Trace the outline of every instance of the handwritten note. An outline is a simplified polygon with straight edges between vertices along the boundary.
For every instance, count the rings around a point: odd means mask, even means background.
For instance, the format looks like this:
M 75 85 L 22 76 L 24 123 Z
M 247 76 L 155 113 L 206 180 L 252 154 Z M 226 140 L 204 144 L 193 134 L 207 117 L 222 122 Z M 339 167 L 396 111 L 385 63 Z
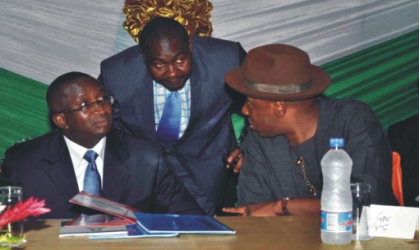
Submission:
M 375 237 L 389 237 L 394 238 L 413 239 L 415 231 L 418 221 L 419 213 L 419 208 L 405 207 L 397 206 L 393 206 L 371 205 L 369 211 L 369 235 Z

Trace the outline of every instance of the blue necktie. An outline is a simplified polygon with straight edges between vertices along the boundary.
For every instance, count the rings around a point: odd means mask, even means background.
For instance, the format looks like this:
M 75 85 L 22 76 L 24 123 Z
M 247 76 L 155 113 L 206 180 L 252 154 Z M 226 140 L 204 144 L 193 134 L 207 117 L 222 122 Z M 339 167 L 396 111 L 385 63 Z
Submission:
M 88 163 L 85 173 L 83 191 L 87 192 L 94 195 L 101 196 L 101 181 L 100 177 L 95 161 L 98 155 L 95 151 L 91 150 L 88 150 L 83 157 Z
M 179 93 L 177 91 L 173 91 L 170 95 L 167 96 L 163 112 L 157 131 L 157 137 L 159 141 L 165 143 L 169 143 L 174 142 L 178 140 L 180 128 L 181 118 L 181 102 Z

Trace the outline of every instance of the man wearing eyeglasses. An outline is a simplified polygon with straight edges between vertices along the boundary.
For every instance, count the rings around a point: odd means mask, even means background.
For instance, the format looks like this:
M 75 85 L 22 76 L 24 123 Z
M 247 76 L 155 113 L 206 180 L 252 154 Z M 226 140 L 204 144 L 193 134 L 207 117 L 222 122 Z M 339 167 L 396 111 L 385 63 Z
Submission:
M 59 77 L 52 82 L 47 91 L 47 101 L 52 120 L 59 127 L 40 137 L 17 145 L 7 150 L 0 178 L 0 186 L 14 185 L 23 187 L 24 199 L 32 196 L 42 199 L 46 199 L 46 206 L 51 208 L 51 213 L 46 214 L 43 218 L 74 218 L 77 214 L 86 212 L 80 206 L 69 204 L 69 200 L 82 190 L 86 192 L 131 206 L 143 212 L 156 213 L 178 213 L 203 214 L 197 203 L 189 193 L 170 170 L 160 145 L 116 132 L 112 128 L 112 106 L 115 98 L 106 95 L 103 86 L 94 78 L 86 74 L 78 72 L 70 72 Z

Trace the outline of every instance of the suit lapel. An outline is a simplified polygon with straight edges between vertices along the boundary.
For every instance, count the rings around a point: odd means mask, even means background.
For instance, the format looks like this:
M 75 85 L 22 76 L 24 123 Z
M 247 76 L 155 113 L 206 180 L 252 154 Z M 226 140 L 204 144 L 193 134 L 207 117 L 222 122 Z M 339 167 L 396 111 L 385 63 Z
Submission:
M 46 166 L 45 171 L 51 180 L 60 191 L 66 200 L 69 200 L 75 196 L 79 191 L 74 169 L 67 146 L 64 140 L 62 133 L 58 131 L 52 135 L 48 149 L 47 154 L 46 152 L 45 160 L 51 164 Z
M 190 117 L 188 125 L 180 141 L 181 142 L 187 138 L 198 129 L 201 125 L 199 124 L 201 119 L 206 116 L 206 111 L 212 108 L 206 106 L 211 102 L 208 102 L 209 93 L 205 93 L 210 90 L 204 85 L 203 79 L 207 79 L 207 72 L 205 69 L 205 62 L 203 62 L 199 56 L 199 50 L 193 41 L 194 46 L 193 51 L 193 60 L 192 73 L 190 78 L 191 94 L 191 98 Z
M 115 132 L 111 131 L 107 136 L 106 146 L 105 151 L 104 168 L 103 185 L 103 197 L 115 201 L 119 201 L 130 173 L 130 169 L 125 166 L 125 162 L 129 159 L 129 155 Z
M 140 126 L 138 131 L 132 131 L 135 135 L 156 142 L 157 140 L 155 128 L 154 108 L 153 91 L 153 81 L 145 65 L 142 60 L 141 55 L 136 61 L 137 63 L 133 66 L 133 70 L 132 79 L 130 80 L 133 84 L 134 91 L 135 93 L 131 101 L 133 109 L 135 110 Z

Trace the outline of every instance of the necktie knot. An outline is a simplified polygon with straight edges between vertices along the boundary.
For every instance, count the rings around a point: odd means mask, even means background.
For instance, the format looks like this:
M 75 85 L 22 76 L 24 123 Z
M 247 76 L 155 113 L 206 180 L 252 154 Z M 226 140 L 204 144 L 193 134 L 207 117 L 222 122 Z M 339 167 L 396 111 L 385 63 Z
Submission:
M 88 150 L 85 154 L 83 158 L 89 163 L 94 163 L 98 155 L 95 151 L 92 150 Z

